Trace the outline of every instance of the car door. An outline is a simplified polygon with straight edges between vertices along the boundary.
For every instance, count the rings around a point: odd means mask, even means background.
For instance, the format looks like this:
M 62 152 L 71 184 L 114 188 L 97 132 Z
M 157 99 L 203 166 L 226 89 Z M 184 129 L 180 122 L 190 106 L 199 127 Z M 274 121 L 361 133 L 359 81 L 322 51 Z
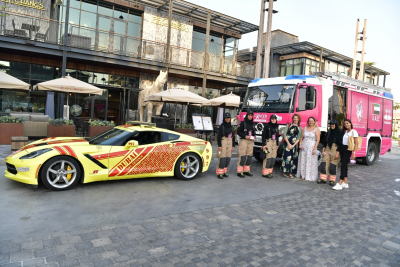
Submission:
M 151 129 L 144 129 L 137 132 L 123 144 L 119 146 L 113 146 L 110 151 L 109 158 L 109 179 L 116 179 L 137 178 L 155 176 L 159 175 L 164 165 L 165 158 L 170 147 L 169 142 L 163 142 L 162 137 L 162 131 Z M 138 146 L 129 148 L 125 147 L 126 143 L 133 140 L 138 142 Z

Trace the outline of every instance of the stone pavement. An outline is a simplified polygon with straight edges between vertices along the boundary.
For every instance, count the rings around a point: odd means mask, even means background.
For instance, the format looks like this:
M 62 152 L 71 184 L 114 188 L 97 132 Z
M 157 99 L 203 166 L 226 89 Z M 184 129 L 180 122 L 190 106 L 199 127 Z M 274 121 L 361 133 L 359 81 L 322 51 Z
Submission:
M 335 191 L 329 186 L 293 179 L 286 179 L 277 173 L 274 178 L 286 183 L 305 184 L 309 185 L 309 190 L 273 197 L 210 208 L 203 209 L 111 225 L 101 225 L 84 229 L 58 232 L 12 240 L 2 240 L 0 234 L 0 266 L 7 266 L 257 266 L 400 266 L 400 196 L 396 194 L 400 189 L 400 183 L 395 180 L 400 178 L 400 149 L 396 145 L 392 153 L 384 156 L 372 167 L 359 165 L 351 166 L 349 181 L 350 190 Z M 240 179 L 236 177 L 230 177 L 221 181 L 228 183 L 230 179 Z M 268 186 L 268 178 L 264 182 Z

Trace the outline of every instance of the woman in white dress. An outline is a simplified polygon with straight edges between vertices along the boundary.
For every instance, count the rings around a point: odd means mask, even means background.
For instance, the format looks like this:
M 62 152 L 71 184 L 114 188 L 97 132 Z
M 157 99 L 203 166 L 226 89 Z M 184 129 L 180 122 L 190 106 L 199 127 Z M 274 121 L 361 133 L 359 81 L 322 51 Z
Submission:
M 318 162 L 317 149 L 320 139 L 320 131 L 316 123 L 316 119 L 313 117 L 308 117 L 307 125 L 302 132 L 302 136 L 299 147 L 300 149 L 300 179 L 310 181 L 316 181 L 318 177 Z

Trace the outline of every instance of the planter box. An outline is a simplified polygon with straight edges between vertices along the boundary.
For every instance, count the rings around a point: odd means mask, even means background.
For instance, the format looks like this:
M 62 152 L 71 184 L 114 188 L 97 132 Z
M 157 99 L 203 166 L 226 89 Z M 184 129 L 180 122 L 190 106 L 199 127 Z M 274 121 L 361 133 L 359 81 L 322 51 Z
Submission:
M 75 125 L 61 125 L 57 126 L 55 125 L 48 125 L 47 130 L 47 137 L 75 137 Z
M 112 126 L 89 126 L 89 137 L 92 137 L 106 131 L 111 129 L 115 127 Z
M 23 123 L 0 123 L 0 144 L 3 145 L 11 145 L 11 137 L 16 136 L 24 136 L 24 128 Z
M 175 128 L 174 130 L 179 133 L 188 134 L 195 134 L 195 130 L 193 129 L 179 129 Z

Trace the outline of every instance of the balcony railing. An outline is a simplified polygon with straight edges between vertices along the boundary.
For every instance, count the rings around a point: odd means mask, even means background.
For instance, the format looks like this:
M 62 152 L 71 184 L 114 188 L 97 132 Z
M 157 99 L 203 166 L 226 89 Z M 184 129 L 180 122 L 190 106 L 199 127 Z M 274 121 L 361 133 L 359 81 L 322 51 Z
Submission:
M 82 26 L 70 24 L 68 34 L 68 46 L 95 51 L 160 62 L 167 63 L 168 59 L 166 58 L 167 44 L 142 39 L 129 36 Z M 8 11 L 1 11 L 0 35 L 11 36 L 18 38 L 25 38 L 34 41 L 62 45 L 64 44 L 64 23 L 59 21 L 51 20 Z M 255 74 L 255 65 L 239 62 L 234 59 L 211 54 L 208 54 L 208 60 L 206 60 L 206 53 L 199 51 L 174 46 L 170 46 L 170 61 L 171 65 L 176 65 L 218 73 L 253 79 Z

